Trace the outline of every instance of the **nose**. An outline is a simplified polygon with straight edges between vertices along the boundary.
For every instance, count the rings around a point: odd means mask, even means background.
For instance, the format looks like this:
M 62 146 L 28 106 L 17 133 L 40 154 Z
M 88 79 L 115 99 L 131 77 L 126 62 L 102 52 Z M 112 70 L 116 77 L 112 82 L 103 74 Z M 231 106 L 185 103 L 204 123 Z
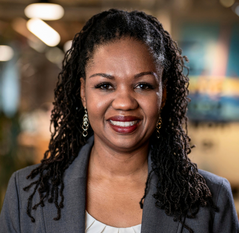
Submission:
M 127 89 L 119 90 L 114 94 L 116 94 L 114 99 L 112 103 L 112 107 L 117 110 L 122 110 L 124 111 L 136 109 L 138 107 L 138 103 L 136 97 L 135 99 L 135 94 L 133 90 L 129 90 L 129 88 Z

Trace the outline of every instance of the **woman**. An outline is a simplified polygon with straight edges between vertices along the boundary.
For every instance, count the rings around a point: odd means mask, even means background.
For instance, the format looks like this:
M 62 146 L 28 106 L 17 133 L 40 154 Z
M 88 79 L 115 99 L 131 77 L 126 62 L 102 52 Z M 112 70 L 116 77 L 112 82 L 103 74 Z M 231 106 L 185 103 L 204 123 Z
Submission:
M 184 60 L 181 51 L 156 18 L 137 11 L 129 12 L 112 9 L 92 17 L 74 38 L 72 47 L 66 54 L 55 92 L 55 100 L 51 120 L 53 130 L 49 148 L 40 165 L 31 166 L 15 173 L 10 180 L 0 220 L 2 232 L 141 232 L 145 233 L 164 232 L 238 232 L 238 222 L 229 183 L 224 179 L 204 171 L 199 171 L 186 155 L 190 152 L 189 138 L 182 125 L 187 125 L 186 112 L 188 101 L 188 78 L 183 74 Z

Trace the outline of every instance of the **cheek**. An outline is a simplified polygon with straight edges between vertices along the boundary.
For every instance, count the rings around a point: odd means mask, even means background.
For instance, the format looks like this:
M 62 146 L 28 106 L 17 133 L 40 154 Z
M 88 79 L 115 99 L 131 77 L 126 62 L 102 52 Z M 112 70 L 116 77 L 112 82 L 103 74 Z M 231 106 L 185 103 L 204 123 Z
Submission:
M 151 97 L 151 98 L 144 101 L 144 105 L 145 113 L 152 119 L 158 119 L 159 115 L 160 115 L 161 103 L 162 98 L 160 94 L 157 94 Z
M 103 120 L 105 112 L 106 112 L 107 108 L 109 105 L 109 98 L 99 97 L 100 96 L 96 94 L 94 90 L 88 89 L 86 92 L 87 107 L 89 119 L 91 123 L 94 123 L 96 120 L 101 119 Z M 100 102 L 99 100 L 100 98 Z
M 161 108 L 157 107 L 157 105 L 148 104 L 148 106 L 147 113 L 145 113 L 149 116 L 148 117 L 150 120 L 149 124 L 153 124 L 154 126 L 154 122 L 156 125 L 156 121 L 157 122 L 160 115 L 160 109 Z

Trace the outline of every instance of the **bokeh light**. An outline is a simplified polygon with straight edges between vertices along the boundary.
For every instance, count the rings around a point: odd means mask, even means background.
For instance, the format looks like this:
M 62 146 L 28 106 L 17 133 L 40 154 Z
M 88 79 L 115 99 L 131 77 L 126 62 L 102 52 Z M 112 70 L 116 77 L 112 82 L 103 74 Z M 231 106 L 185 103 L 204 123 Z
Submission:
M 64 10 L 63 7 L 57 4 L 45 3 L 34 3 L 36 4 L 31 4 L 26 7 L 24 11 L 25 15 L 29 18 L 39 18 L 45 20 L 56 20 L 62 18 L 64 14 Z
M 235 0 L 220 0 L 220 3 L 225 7 L 230 7 L 234 4 Z
M 30 31 L 47 45 L 53 47 L 57 45 L 60 41 L 60 35 L 52 28 L 47 24 L 41 20 L 36 18 L 32 19 L 30 19 L 27 23 L 27 27 L 29 31 Z
M 0 45 L 0 61 L 7 61 L 11 60 L 12 56 L 13 58 L 14 53 L 13 49 L 9 46 L 5 45 Z

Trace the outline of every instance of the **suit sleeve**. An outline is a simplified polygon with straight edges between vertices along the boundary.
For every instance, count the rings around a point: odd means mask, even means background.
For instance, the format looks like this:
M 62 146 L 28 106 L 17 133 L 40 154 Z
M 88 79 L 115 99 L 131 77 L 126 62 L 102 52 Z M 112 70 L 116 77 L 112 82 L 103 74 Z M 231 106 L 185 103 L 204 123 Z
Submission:
M 231 190 L 230 183 L 225 179 L 223 179 L 223 182 L 219 191 L 218 196 L 217 205 L 219 208 L 219 212 L 215 212 L 213 232 L 218 233 L 218 232 L 229 233 L 239 233 L 239 226 L 238 219 L 235 207 Z
M 20 232 L 20 207 L 19 198 L 16 179 L 16 171 L 11 177 L 9 181 L 7 190 L 6 192 L 4 201 L 2 209 L 0 216 L 0 233 L 16 233 Z

